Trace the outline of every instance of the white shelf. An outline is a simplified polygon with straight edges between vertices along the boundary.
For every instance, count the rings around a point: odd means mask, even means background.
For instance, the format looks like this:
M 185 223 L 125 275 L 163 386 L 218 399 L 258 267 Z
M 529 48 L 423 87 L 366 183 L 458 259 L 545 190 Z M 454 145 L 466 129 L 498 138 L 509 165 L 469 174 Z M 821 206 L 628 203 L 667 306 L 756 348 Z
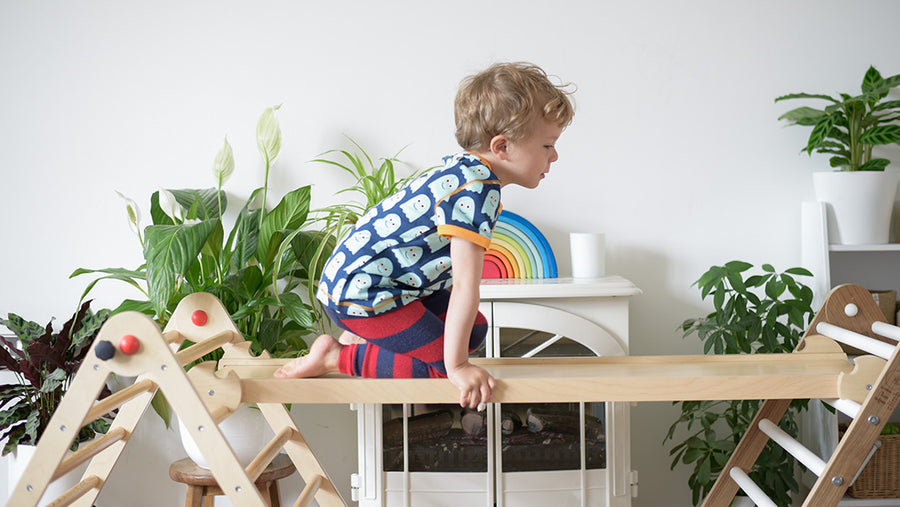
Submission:
M 900 506 L 900 498 L 870 499 L 858 499 L 850 497 L 846 497 L 840 501 L 838 505 L 840 507 L 896 507 Z
M 829 250 L 833 252 L 900 252 L 900 243 L 890 243 L 886 244 L 851 245 L 829 244 Z

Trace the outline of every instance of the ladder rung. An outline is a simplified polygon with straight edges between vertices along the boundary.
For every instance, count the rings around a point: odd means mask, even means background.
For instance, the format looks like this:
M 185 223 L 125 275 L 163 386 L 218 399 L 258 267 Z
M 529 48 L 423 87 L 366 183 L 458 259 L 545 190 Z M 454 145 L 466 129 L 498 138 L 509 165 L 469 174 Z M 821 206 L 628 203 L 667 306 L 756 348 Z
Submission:
M 322 475 L 314 475 L 305 486 L 297 500 L 292 507 L 307 507 L 314 498 L 316 493 L 318 490 L 323 479 Z
M 900 342 L 900 327 L 893 325 L 880 321 L 873 322 L 871 329 L 874 333 L 881 335 L 894 340 Z
M 288 441 L 294 436 L 294 430 L 290 427 L 285 427 L 264 447 L 253 461 L 246 467 L 246 473 L 252 482 L 256 482 L 259 476 L 271 462 Z
M 185 365 L 193 361 L 202 357 L 208 353 L 214 351 L 222 345 L 231 341 L 234 337 L 234 332 L 230 330 L 225 330 L 201 342 L 194 344 L 187 348 L 176 353 L 176 357 L 180 364 Z
M 749 477 L 744 471 L 737 467 L 732 467 L 729 471 L 730 476 L 751 500 L 755 503 L 757 507 L 778 507 Z
M 863 470 L 869 462 L 877 450 L 882 447 L 882 443 L 880 440 L 876 440 L 873 445 L 872 449 L 871 449 L 856 473 L 848 486 L 848 488 L 853 485 Z
M 820 322 L 816 327 L 816 331 L 821 334 L 855 348 L 862 350 L 880 357 L 886 360 L 890 360 L 895 348 L 893 345 L 880 341 L 864 335 L 847 330 L 826 322 Z
M 52 477 L 51 481 L 56 479 L 64 475 L 95 456 L 113 444 L 123 439 L 127 439 L 128 431 L 124 428 L 118 427 L 106 434 L 95 439 L 82 447 L 65 459 L 62 462 Z
M 47 507 L 64 507 L 70 505 L 80 498 L 85 494 L 93 489 L 102 487 L 104 481 L 94 474 L 84 479 L 47 505 Z
M 117 408 L 134 397 L 140 394 L 157 388 L 156 383 L 149 379 L 143 379 L 95 403 L 88 413 L 81 425 L 82 427 Z
M 784 431 L 770 420 L 764 418 L 759 421 L 759 428 L 767 435 L 789 453 L 801 462 L 817 476 L 821 476 L 827 463 Z
M 853 400 L 835 398 L 837 399 L 821 399 L 823 401 L 854 420 L 861 410 L 861 405 Z

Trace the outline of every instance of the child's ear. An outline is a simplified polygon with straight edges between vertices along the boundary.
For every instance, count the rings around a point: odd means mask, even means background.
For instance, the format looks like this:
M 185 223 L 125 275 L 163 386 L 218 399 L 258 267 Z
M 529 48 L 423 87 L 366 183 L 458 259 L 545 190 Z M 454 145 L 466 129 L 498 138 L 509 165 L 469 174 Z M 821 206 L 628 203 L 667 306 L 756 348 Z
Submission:
M 493 137 L 490 142 L 490 151 L 496 156 L 503 160 L 505 160 L 507 156 L 507 152 L 509 145 L 509 139 L 505 134 L 500 134 Z

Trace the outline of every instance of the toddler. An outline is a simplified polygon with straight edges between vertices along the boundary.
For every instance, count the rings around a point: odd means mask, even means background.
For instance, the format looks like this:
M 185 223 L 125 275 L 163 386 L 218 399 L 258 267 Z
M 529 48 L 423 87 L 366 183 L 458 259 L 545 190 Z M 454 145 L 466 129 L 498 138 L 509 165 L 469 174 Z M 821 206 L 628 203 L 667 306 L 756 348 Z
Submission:
M 279 378 L 313 377 L 333 372 L 372 378 L 447 378 L 460 390 L 460 406 L 476 408 L 490 400 L 496 382 L 486 371 L 470 363 L 467 356 L 484 342 L 488 322 L 478 310 L 483 261 L 501 208 L 501 188 L 511 184 L 535 189 L 558 157 L 555 144 L 575 113 L 564 86 L 553 84 L 541 68 L 527 63 L 497 64 L 462 81 L 455 102 L 456 138 L 465 152 L 444 158 L 443 166 L 424 174 L 365 213 L 334 251 L 325 266 L 317 294 L 331 320 L 344 331 L 339 339 L 323 334 L 315 340 L 308 355 L 291 360 L 274 374 Z

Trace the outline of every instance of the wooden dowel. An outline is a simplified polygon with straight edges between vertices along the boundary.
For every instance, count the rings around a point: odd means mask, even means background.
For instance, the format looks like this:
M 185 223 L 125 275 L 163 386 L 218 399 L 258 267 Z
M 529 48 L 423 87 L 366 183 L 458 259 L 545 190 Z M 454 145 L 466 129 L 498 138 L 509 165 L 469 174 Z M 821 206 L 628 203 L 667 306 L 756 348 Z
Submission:
M 294 435 L 294 430 L 290 427 L 285 427 L 270 441 L 246 468 L 246 472 L 251 481 L 255 482 L 265 469 L 272 461 L 284 446 Z
M 778 507 L 748 475 L 741 469 L 737 467 L 732 467 L 729 472 L 730 477 L 737 483 L 748 497 L 759 507 Z
M 163 337 L 168 344 L 176 344 L 180 345 L 186 338 L 179 331 L 175 330 L 171 330 L 163 333 Z
M 308 507 L 314 498 L 316 493 L 318 490 L 323 479 L 323 477 L 319 475 L 314 475 L 306 485 L 299 496 L 293 507 Z
M 885 322 L 877 321 L 873 322 L 871 328 L 873 332 L 880 335 L 894 340 L 900 342 L 900 327 L 889 324 Z
M 231 341 L 234 336 L 234 332 L 230 330 L 225 330 L 211 337 L 207 340 L 194 344 L 187 348 L 176 353 L 176 357 L 180 364 L 185 365 L 195 360 L 200 358 L 206 354 L 215 350 L 222 345 Z
M 95 475 L 91 475 L 80 482 L 68 490 L 56 499 L 47 505 L 47 507 L 64 507 L 70 505 L 92 489 L 98 489 L 102 487 L 104 481 Z
M 95 456 L 116 442 L 127 438 L 128 432 L 125 428 L 119 427 L 79 448 L 78 450 L 62 461 L 59 467 L 52 477 L 51 481 L 56 479 L 64 475 Z
M 827 465 L 823 459 L 801 444 L 795 439 L 785 432 L 769 419 L 764 418 L 759 421 L 758 425 L 761 430 L 785 450 L 798 460 L 819 478 Z
M 149 379 L 144 379 L 107 397 L 95 403 L 86 416 L 81 425 L 82 427 L 92 422 L 103 415 L 108 413 L 138 395 L 157 388 L 157 384 Z
M 893 345 L 842 328 L 826 322 L 819 322 L 816 327 L 816 331 L 821 334 L 850 346 L 880 357 L 886 360 L 890 359 L 895 348 Z

